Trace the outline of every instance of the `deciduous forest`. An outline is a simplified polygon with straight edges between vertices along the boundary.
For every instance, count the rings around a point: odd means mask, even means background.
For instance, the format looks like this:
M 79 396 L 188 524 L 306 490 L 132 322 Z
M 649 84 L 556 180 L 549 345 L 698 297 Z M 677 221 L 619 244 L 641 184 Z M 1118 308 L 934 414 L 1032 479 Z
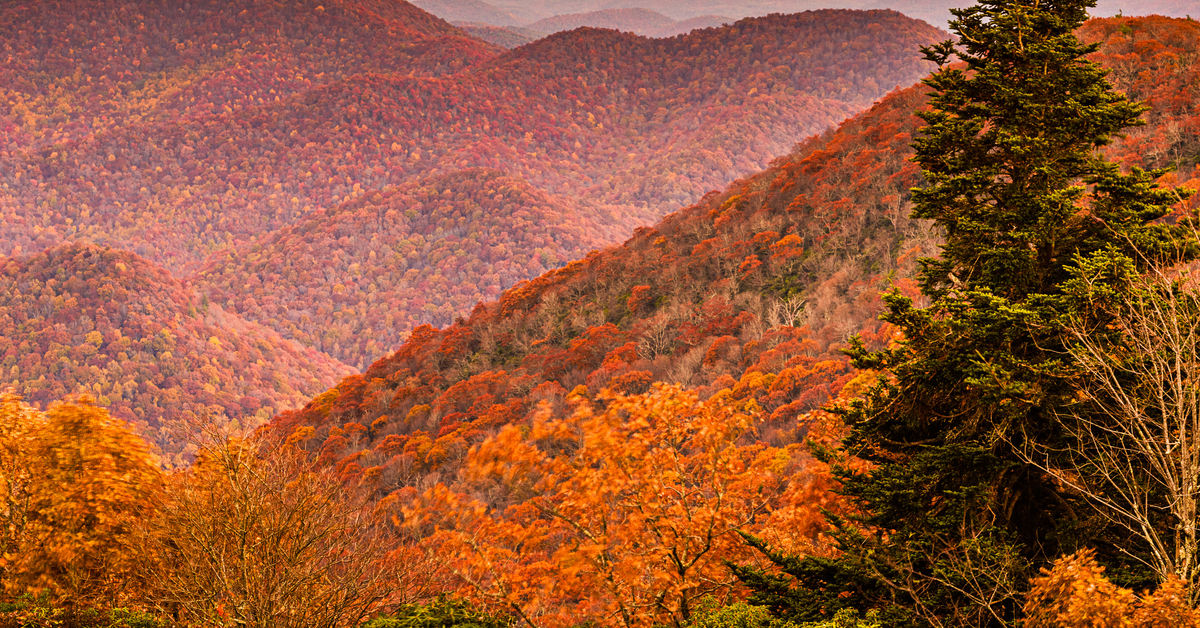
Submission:
M 506 51 L 401 1 L 81 1 L 0 6 L 0 130 L 0 478 L 0 627 L 657 628 L 1200 627 L 1200 509 L 1196 508 L 1200 361 L 1199 211 L 1200 207 L 1200 23 L 1162 16 L 1089 18 L 1086 0 L 996 0 L 957 10 L 949 35 L 892 11 L 830 10 L 755 18 L 662 40 L 595 28 L 561 33 Z

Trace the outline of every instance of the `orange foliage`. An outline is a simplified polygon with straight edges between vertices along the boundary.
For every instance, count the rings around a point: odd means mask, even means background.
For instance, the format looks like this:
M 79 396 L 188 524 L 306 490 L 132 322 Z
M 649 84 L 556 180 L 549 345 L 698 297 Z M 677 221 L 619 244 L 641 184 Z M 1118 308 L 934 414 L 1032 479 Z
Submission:
M 146 543 L 160 559 L 146 570 L 154 576 L 146 596 L 165 608 L 176 608 L 190 625 L 241 625 L 254 628 L 294 628 L 356 626 L 368 615 L 392 605 L 428 596 L 429 577 L 434 569 L 428 555 L 398 543 L 385 513 L 390 504 L 369 499 L 371 493 L 341 479 L 332 469 L 322 468 L 289 443 L 218 437 L 202 445 L 193 466 L 170 477 L 162 507 L 147 527 Z M 212 621 L 223 613 L 226 621 Z
M 1161 584 L 1157 590 L 1138 596 L 1133 591 L 1116 586 L 1103 576 L 1104 568 L 1097 564 L 1090 549 L 1057 560 L 1051 570 L 1043 568 L 1041 576 L 1034 579 L 1025 607 L 1026 625 L 1030 628 L 1195 628 L 1200 625 L 1200 614 L 1191 607 L 1185 585 L 1174 577 Z
M 529 430 L 509 425 L 470 453 L 465 469 L 469 492 L 492 495 L 486 504 L 437 486 L 404 512 L 410 525 L 427 528 L 461 580 L 460 592 L 487 606 L 515 613 L 535 626 L 571 626 L 588 619 L 628 626 L 686 623 L 699 599 L 709 594 L 727 600 L 739 590 L 723 561 L 746 562 L 756 558 L 737 532 L 761 533 L 774 528 L 794 532 L 788 551 L 822 553 L 824 522 L 817 508 L 829 504 L 827 481 L 805 473 L 803 457 L 796 448 L 777 448 L 744 442 L 752 434 L 758 405 L 723 392 L 703 401 L 677 387 L 659 387 L 644 396 L 603 396 L 604 407 L 575 397 L 573 410 L 565 419 L 541 411 Z
M 156 460 L 148 453 L 146 443 L 88 400 L 55 405 L 45 414 L 21 403 L 18 396 L 0 395 L 0 486 L 5 492 L 0 511 L 0 524 L 4 528 L 0 543 L 0 586 L 5 594 L 43 593 L 58 601 L 117 604 L 140 592 L 144 554 L 138 542 L 137 525 L 152 509 L 164 481 Z

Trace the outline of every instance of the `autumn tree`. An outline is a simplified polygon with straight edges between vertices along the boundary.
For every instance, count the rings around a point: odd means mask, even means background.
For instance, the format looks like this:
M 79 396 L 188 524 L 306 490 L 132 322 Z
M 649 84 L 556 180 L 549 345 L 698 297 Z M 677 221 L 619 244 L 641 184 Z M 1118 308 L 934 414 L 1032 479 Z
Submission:
M 436 487 L 422 496 L 422 505 L 405 513 L 411 524 L 428 526 L 463 582 L 462 593 L 487 606 L 511 613 L 533 626 L 568 626 L 587 618 L 623 626 L 687 625 L 700 598 L 710 595 L 726 600 L 738 588 L 724 561 L 752 559 L 737 531 L 759 531 L 773 524 L 805 531 L 797 536 L 797 550 L 816 551 L 823 524 L 816 512 L 826 487 L 799 467 L 796 451 L 743 443 L 752 432 L 757 410 L 754 401 L 738 400 L 727 390 L 703 402 L 681 388 L 660 386 L 646 395 L 605 397 L 595 404 L 575 396 L 575 410 L 567 417 L 554 417 L 544 410 L 530 429 L 509 425 L 471 453 L 466 473 L 476 478 L 475 495 L 490 497 L 495 506 Z M 776 507 L 785 521 L 773 521 Z
M 948 41 L 925 50 L 940 69 L 924 82 L 932 89 L 928 107 L 916 113 L 927 123 L 913 147 L 928 186 L 913 191 L 914 217 L 932 219 L 946 233 L 941 257 L 922 260 L 920 289 L 931 305 L 921 310 L 897 291 L 887 296 L 885 319 L 904 332 L 904 341 L 897 347 L 870 353 L 861 344 L 851 353 L 858 368 L 880 369 L 885 374 L 864 399 L 843 414 L 851 429 L 842 451 L 874 465 L 867 472 L 842 471 L 842 493 L 856 502 L 866 515 L 839 527 L 841 558 L 790 565 L 799 585 L 783 591 L 765 574 L 744 573 L 770 603 L 804 620 L 827 617 L 841 607 L 879 608 L 890 622 L 935 626 L 1003 626 L 1018 621 L 1022 596 L 1035 566 L 1101 535 L 1080 498 L 1018 455 L 1024 438 L 1052 444 L 1070 440 L 1054 418 L 1074 398 L 1070 378 L 1078 367 L 1067 354 L 1066 316 L 1104 318 L 1066 293 L 1081 266 L 1101 269 L 1088 279 L 1114 291 L 1186 236 L 1181 227 L 1158 223 L 1178 197 L 1154 184 L 1159 172 L 1122 171 L 1097 151 L 1146 111 L 1112 89 L 1102 69 L 1084 58 L 1096 48 L 1079 43 L 1074 34 L 1092 3 L 1085 0 L 983 0 L 978 6 L 953 10 L 958 43 Z
M 2 580 L 5 594 L 46 593 L 53 599 L 82 603 L 119 603 L 140 592 L 139 568 L 145 557 L 137 539 L 137 522 L 144 518 L 161 487 L 162 476 L 144 441 L 87 399 L 55 405 L 45 414 L 20 403 L 19 398 L 7 394 L 0 401 L 0 486 L 4 488 Z
M 1056 560 L 1051 568 L 1043 568 L 1040 575 L 1031 581 L 1032 586 L 1024 605 L 1027 628 L 1194 628 L 1200 625 L 1200 616 L 1189 603 L 1185 584 L 1176 577 L 1169 577 L 1155 590 L 1138 595 L 1132 590 L 1115 585 L 1104 574 L 1105 569 L 1097 563 L 1094 551 L 1082 550 Z
M 225 437 L 210 439 L 198 452 L 194 466 L 170 479 L 160 516 L 151 523 L 150 541 L 164 559 L 152 566 L 155 587 L 152 593 L 164 610 L 179 613 L 194 625 L 239 625 L 263 628 L 338 628 L 353 626 L 389 601 L 403 601 L 402 568 L 389 553 L 390 544 L 378 506 L 349 491 L 332 470 L 320 467 L 291 443 Z

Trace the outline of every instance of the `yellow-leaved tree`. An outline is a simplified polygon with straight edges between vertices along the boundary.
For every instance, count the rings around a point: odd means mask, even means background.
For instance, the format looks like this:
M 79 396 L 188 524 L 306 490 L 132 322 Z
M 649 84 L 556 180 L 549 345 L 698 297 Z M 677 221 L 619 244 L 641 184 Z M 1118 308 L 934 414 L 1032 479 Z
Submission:
M 409 601 L 422 590 L 421 566 L 394 539 L 380 505 L 342 482 L 335 471 L 313 461 L 292 443 L 255 436 L 246 438 L 214 435 L 201 445 L 191 468 L 172 475 L 156 518 L 150 522 L 146 542 L 163 560 L 154 565 L 150 596 L 164 609 L 196 626 L 243 626 L 249 628 L 341 628 L 356 626 L 370 614 L 388 606 Z

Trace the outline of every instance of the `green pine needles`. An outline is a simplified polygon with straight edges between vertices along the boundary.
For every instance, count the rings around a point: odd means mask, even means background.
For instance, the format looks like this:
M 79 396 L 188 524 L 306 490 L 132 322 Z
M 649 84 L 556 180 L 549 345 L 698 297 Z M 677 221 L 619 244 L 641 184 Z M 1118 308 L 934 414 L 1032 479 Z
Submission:
M 844 492 L 863 512 L 858 521 L 834 521 L 842 555 L 835 560 L 783 557 L 758 544 L 791 576 L 790 580 L 743 567 L 735 570 L 756 591 L 755 600 L 787 618 L 806 622 L 829 617 L 842 608 L 878 609 L 886 626 L 1016 626 L 1029 579 L 1057 556 L 1090 546 L 1109 559 L 1113 579 L 1133 585 L 1153 583 L 1153 573 L 1112 549 L 1118 534 L 1085 500 L 1021 455 L 1031 439 L 1045 452 L 1070 446 L 1058 418 L 1078 408 L 1067 323 L 1104 318 L 1073 286 L 1086 280 L 1091 294 L 1119 295 L 1130 279 L 1165 260 L 1194 256 L 1190 229 L 1160 221 L 1179 197 L 1153 183 L 1163 172 L 1134 169 L 1126 174 L 1098 152 L 1147 109 L 1111 89 L 1103 69 L 1084 58 L 1096 48 L 1079 43 L 1073 32 L 1087 17 L 1088 0 L 985 0 L 975 7 L 955 10 L 951 27 L 960 39 L 924 49 L 940 69 L 924 81 L 932 90 L 928 109 L 917 113 L 927 124 L 914 146 L 928 186 L 913 191 L 914 216 L 934 220 L 945 232 L 941 258 L 922 260 L 920 286 L 930 305 L 921 309 L 897 292 L 887 295 L 885 319 L 903 329 L 905 341 L 896 348 L 870 353 L 857 343 L 850 352 L 856 366 L 886 373 L 863 399 L 841 412 L 852 431 L 840 452 L 825 452 L 832 459 L 852 455 L 874 464 L 868 473 L 839 470 Z

